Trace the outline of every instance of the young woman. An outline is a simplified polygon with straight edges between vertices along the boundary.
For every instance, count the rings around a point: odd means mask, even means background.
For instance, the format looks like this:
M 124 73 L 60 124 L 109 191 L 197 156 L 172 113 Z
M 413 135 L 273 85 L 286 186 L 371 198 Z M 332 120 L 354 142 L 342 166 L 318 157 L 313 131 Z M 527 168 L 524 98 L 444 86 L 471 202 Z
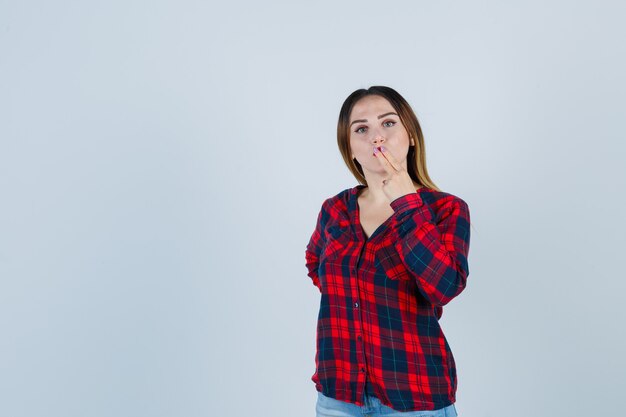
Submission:
M 348 167 L 360 184 L 342 191 L 323 202 L 314 231 L 305 252 L 308 275 L 321 292 L 317 331 L 316 369 L 312 378 L 318 392 L 317 416 L 458 416 L 454 405 L 457 385 L 455 361 L 438 321 L 442 314 L 442 307 L 464 290 L 469 273 L 468 260 L 470 233 L 469 207 L 462 199 L 438 189 L 430 179 L 426 167 L 424 141 L 416 115 L 402 96 L 390 87 L 376 86 L 353 92 L 345 101 L 340 111 L 337 133 L 339 149 Z

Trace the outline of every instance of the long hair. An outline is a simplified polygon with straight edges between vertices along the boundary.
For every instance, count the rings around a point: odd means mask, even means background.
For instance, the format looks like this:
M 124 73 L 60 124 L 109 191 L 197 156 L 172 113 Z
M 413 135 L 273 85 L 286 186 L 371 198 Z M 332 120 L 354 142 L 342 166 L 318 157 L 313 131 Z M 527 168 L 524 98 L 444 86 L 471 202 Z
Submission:
M 421 127 L 415 114 L 408 102 L 394 89 L 384 86 L 372 86 L 367 89 L 359 89 L 350 94 L 343 103 L 340 111 L 337 128 L 337 140 L 339 149 L 346 164 L 360 184 L 368 185 L 361 166 L 357 160 L 351 158 L 349 139 L 350 135 L 350 115 L 355 104 L 361 99 L 367 96 L 377 95 L 386 99 L 396 111 L 409 136 L 413 138 L 415 145 L 410 145 L 407 156 L 407 171 L 412 180 L 424 187 L 441 191 L 430 178 L 427 170 L 424 140 Z

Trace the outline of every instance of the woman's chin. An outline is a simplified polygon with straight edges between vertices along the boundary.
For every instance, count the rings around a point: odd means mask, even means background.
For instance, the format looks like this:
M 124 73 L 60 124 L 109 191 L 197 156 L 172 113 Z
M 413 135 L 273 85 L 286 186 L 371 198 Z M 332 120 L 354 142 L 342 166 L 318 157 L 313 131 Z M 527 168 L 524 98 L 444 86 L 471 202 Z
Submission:
M 379 176 L 383 177 L 387 175 L 387 174 L 384 168 L 380 167 L 363 167 L 364 170 L 368 171 L 368 173 L 372 175 Z

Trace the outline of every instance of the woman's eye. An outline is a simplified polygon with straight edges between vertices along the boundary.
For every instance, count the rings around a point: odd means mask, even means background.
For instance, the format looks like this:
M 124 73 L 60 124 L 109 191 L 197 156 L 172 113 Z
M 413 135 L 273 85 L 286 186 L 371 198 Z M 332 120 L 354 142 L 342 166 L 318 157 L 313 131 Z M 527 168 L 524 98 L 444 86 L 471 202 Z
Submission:
M 367 128 L 363 127 L 360 127 L 356 129 L 355 132 L 358 133 L 364 133 L 364 130 Z
M 382 124 L 386 127 L 391 127 L 395 125 L 397 123 L 394 121 L 387 121 Z

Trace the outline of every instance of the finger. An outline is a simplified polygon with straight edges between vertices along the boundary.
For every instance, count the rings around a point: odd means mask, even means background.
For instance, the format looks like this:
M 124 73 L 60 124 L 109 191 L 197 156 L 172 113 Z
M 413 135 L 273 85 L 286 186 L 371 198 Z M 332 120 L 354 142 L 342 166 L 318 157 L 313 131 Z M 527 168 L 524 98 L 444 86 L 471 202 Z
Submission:
M 380 147 L 380 151 L 391 167 L 396 171 L 398 171 L 401 167 L 400 163 L 396 160 L 394 156 L 385 148 L 384 147 Z
M 385 157 L 380 150 L 376 149 L 378 150 L 374 154 L 387 173 L 391 174 L 395 174 L 396 170 L 394 168 Z

